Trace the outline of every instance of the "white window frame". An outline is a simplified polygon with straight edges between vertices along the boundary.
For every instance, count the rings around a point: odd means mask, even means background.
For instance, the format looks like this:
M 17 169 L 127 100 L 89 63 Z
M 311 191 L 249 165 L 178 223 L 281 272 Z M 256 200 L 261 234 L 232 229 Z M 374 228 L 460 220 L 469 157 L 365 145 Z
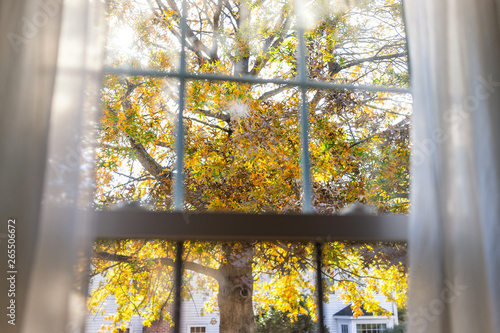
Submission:
M 187 331 L 187 333 L 191 333 L 191 329 L 194 328 L 203 328 L 205 329 L 205 333 L 209 332 L 208 331 L 208 327 L 207 325 L 197 324 L 188 324 L 187 327 L 186 333 Z
M 356 323 L 356 329 L 355 333 L 358 333 L 358 326 L 361 325 L 385 325 L 385 328 L 375 328 L 375 331 L 369 333 L 381 333 L 385 332 L 388 328 L 388 325 L 385 323 L 369 322 L 365 322 L 367 323 Z

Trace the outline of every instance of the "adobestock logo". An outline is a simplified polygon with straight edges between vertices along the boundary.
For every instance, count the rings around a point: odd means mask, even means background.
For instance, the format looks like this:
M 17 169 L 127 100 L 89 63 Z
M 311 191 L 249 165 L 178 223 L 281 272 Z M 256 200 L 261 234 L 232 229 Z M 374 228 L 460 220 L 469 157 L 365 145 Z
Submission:
M 439 297 L 434 299 L 429 302 L 428 306 L 417 308 L 419 309 L 408 314 L 408 327 L 410 327 L 416 332 L 424 332 L 430 322 L 434 322 L 439 315 L 445 310 L 447 304 L 453 303 L 469 286 L 459 284 L 456 277 L 454 283 L 447 280 L 444 281 L 445 288 L 440 293 Z
M 59 12 L 61 8 L 61 4 L 62 0 L 42 0 L 39 4 L 39 10 L 34 13 L 31 18 L 24 16 L 21 19 L 22 23 L 21 35 L 11 32 L 6 35 L 12 47 L 17 54 L 20 51 L 23 45 L 27 44 L 29 40 L 33 38 L 38 34 L 39 30 L 47 25 L 51 18 L 55 17 Z
M 471 114 L 477 111 L 481 106 L 481 102 L 488 100 L 493 93 L 500 87 L 500 81 L 493 81 L 493 75 L 490 74 L 487 79 L 481 76 L 478 80 L 479 81 L 472 94 L 466 97 L 460 102 L 444 114 L 445 128 L 435 128 L 428 139 L 419 142 L 415 142 L 412 147 L 412 165 L 419 165 L 427 160 L 428 156 L 433 153 L 437 145 L 445 142 L 450 139 L 451 134 L 448 128 L 460 126 L 465 119 L 469 118 Z

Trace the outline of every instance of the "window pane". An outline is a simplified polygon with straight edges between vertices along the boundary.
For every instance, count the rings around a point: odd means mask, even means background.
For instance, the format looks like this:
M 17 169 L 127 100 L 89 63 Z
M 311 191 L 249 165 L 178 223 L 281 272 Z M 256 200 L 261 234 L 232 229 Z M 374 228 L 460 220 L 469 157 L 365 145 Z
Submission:
M 178 100 L 179 88 L 178 80 L 172 79 L 162 79 L 134 76 L 120 77 L 113 74 L 105 77 L 102 93 L 102 103 L 103 107 L 99 127 L 99 139 L 96 163 L 96 189 L 94 197 L 96 207 L 100 209 L 113 208 L 121 203 L 135 201 L 140 205 L 163 210 L 170 210 L 172 199 L 171 190 L 175 159 L 175 150 L 174 133 L 176 120 L 179 110 Z
M 271 96 L 262 101 L 259 97 L 276 88 L 259 85 L 195 81 L 188 83 L 189 117 L 193 120 L 186 121 L 185 158 L 186 198 L 186 209 L 192 211 L 287 212 L 300 212 L 301 188 L 299 158 L 299 142 L 297 112 L 299 103 L 296 89 L 286 89 L 277 96 Z
M 221 1 L 187 2 L 187 51 L 186 55 L 187 65 L 187 70 L 194 73 L 215 73 L 227 75 L 242 76 L 248 75 L 263 78 L 292 78 L 296 73 L 296 59 L 295 52 L 297 45 L 297 40 L 295 32 L 295 17 L 293 13 L 293 1 L 287 0 L 267 0 L 261 1 L 234 0 L 230 1 Z
M 407 87 L 409 82 L 409 77 L 407 60 L 405 31 L 402 12 L 402 1 L 393 1 L 389 2 L 380 0 L 360 1 L 325 0 L 304 0 L 302 13 L 306 16 L 308 64 L 309 77 L 313 79 L 338 83 L 346 83 L 370 85 L 382 85 Z
M 356 325 L 357 329 L 357 333 L 380 333 L 385 332 L 386 328 L 386 324 L 358 324 Z
M 365 209 L 367 213 L 384 212 L 407 213 L 409 209 L 409 128 L 411 109 L 411 99 L 408 95 L 391 93 L 337 90 L 331 91 L 320 90 L 308 92 L 310 112 L 309 124 L 310 138 L 311 170 L 313 189 L 313 206 L 317 212 L 328 213 L 342 213 L 344 208 L 356 202 L 370 205 L 359 209 Z
M 137 68 L 146 68 L 167 71 L 175 71 L 179 69 L 180 53 L 180 47 L 176 39 L 171 33 L 169 28 L 173 25 L 176 19 L 169 19 L 156 8 L 152 8 L 147 1 L 111 0 L 108 3 L 108 12 L 107 19 L 108 25 L 106 65 L 112 67 Z
M 313 270 L 313 247 L 309 243 L 273 242 L 243 242 L 234 243 L 220 242 L 216 243 L 191 243 L 186 251 L 193 254 L 188 261 L 208 266 L 206 257 L 212 261 L 216 260 L 216 265 L 210 266 L 217 269 L 218 278 L 214 279 L 206 274 L 200 274 L 201 270 L 185 269 L 185 285 L 190 289 L 187 295 L 189 299 L 184 302 L 182 309 L 185 317 L 197 310 L 205 315 L 207 321 L 217 322 L 220 332 L 231 332 L 246 331 L 252 326 L 256 332 L 316 332 L 315 323 L 316 318 L 315 285 Z M 201 245 L 205 246 L 203 251 L 195 251 Z
M 160 241 L 128 240 L 103 240 L 95 242 L 91 262 L 91 282 L 89 287 L 88 312 L 86 332 L 95 332 L 102 328 L 110 329 L 114 326 L 126 325 L 130 322 L 136 327 L 144 326 L 144 332 L 151 332 L 162 331 L 165 327 L 169 327 L 173 314 L 172 310 L 173 296 L 173 284 L 174 274 L 172 266 L 172 262 L 175 255 L 175 246 L 172 242 Z M 168 325 L 163 325 L 163 320 Z
M 364 323 L 356 324 L 356 332 L 382 332 L 386 324 L 365 322 L 369 319 L 388 320 L 395 326 L 398 320 L 400 324 L 406 319 L 397 314 L 407 307 L 408 270 L 407 243 L 383 242 L 365 242 L 345 241 L 343 242 L 330 242 L 323 245 L 324 298 L 327 303 L 337 302 L 335 310 L 327 313 L 333 321 L 352 317 L 356 320 Z

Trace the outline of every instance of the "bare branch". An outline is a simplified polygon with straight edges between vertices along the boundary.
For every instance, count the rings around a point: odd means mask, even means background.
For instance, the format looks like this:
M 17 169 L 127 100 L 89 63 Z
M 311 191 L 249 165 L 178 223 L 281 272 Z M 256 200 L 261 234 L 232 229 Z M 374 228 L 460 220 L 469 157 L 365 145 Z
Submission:
M 214 14 L 214 18 L 212 43 L 211 56 L 211 60 L 212 62 L 216 61 L 218 48 L 219 24 L 221 14 L 222 10 L 222 0 L 218 0 L 216 9 Z
M 265 100 L 274 96 L 288 89 L 292 88 L 292 86 L 286 85 L 285 85 L 264 93 L 257 99 L 260 100 Z
M 407 52 L 406 51 L 400 53 L 388 55 L 379 56 L 375 56 L 361 59 L 355 60 L 349 63 L 348 63 L 340 68 L 339 71 L 348 68 L 365 62 L 369 62 L 381 60 L 390 59 L 406 56 Z
M 384 135 L 385 134 L 389 131 L 391 131 L 395 128 L 401 125 L 406 122 L 407 122 L 408 119 L 405 118 L 399 122 L 380 132 L 378 132 L 362 139 L 350 145 L 349 148 L 351 148 L 362 143 L 371 139 L 375 137 Z
M 259 73 L 262 68 L 266 65 L 270 58 L 270 52 L 277 47 L 283 42 L 285 37 L 287 33 L 290 28 L 291 23 L 290 16 L 287 10 L 285 9 L 288 5 L 286 3 L 281 12 L 281 16 L 279 21 L 275 29 L 275 33 L 268 37 L 264 43 L 264 45 L 261 56 L 257 58 L 252 69 L 250 70 L 249 74 L 255 76 Z M 275 37 L 277 39 L 272 42 Z
M 218 59 L 217 55 L 212 55 L 210 50 L 194 33 L 190 26 L 186 26 L 186 35 L 188 39 L 192 46 L 189 46 L 190 49 L 195 52 L 203 52 L 208 56 L 215 61 Z M 180 20 L 180 12 L 178 7 L 174 0 L 166 0 L 171 9 L 175 12 L 173 15 L 176 20 Z M 206 57 L 205 60 L 209 60 Z
M 232 134 L 233 131 L 229 129 L 226 129 L 217 125 L 208 123 L 194 118 L 185 117 L 185 119 L 186 119 L 200 123 L 206 126 L 221 130 L 222 131 L 229 133 L 227 134 Z
M 137 159 L 141 164 L 147 172 L 148 172 L 158 180 L 163 180 L 171 178 L 171 173 L 169 170 L 162 167 L 146 150 L 142 144 L 136 141 L 128 134 L 127 137 L 131 146 L 134 150 L 136 154 Z

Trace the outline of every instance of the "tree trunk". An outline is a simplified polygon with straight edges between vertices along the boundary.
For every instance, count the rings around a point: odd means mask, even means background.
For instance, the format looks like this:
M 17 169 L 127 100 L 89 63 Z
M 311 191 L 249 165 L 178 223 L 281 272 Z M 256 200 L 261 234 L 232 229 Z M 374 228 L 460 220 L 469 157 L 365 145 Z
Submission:
M 254 333 L 254 318 L 252 302 L 253 288 L 252 263 L 253 253 L 253 248 L 248 244 L 233 244 L 224 244 L 222 247 L 224 262 L 219 269 L 223 276 L 219 284 L 218 302 L 220 314 L 220 333 Z
M 219 269 L 223 276 L 219 283 L 218 303 L 220 315 L 220 333 L 254 333 L 254 319 L 252 299 L 253 295 L 253 286 L 252 263 L 254 251 L 250 243 L 224 243 L 222 246 L 223 262 Z M 249 71 L 249 60 L 250 52 L 248 36 L 248 25 L 250 17 L 250 9 L 246 0 L 242 0 L 239 4 L 239 8 L 237 21 L 238 33 L 235 40 L 238 45 L 235 51 L 235 55 L 233 72 L 235 76 L 244 75 L 248 75 Z
M 237 22 L 237 33 L 235 37 L 235 42 L 237 46 L 235 50 L 235 54 L 234 67 L 233 72 L 235 76 L 248 75 L 249 73 L 250 42 L 249 37 L 250 33 L 249 29 L 250 13 L 250 9 L 248 5 L 247 0 L 242 0 L 239 4 L 239 8 Z

